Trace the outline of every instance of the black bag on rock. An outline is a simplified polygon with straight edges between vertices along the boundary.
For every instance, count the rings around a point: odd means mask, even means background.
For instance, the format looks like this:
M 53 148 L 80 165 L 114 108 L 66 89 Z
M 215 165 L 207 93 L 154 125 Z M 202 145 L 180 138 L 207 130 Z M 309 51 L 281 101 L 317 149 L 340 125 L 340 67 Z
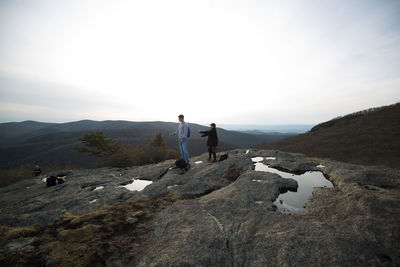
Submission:
M 228 154 L 226 154 L 228 153 L 224 154 L 220 156 L 218 161 L 222 161 L 228 159 Z
M 185 169 L 187 165 L 184 159 L 178 159 L 177 161 L 176 159 L 175 165 L 176 167 L 181 169 Z
M 50 177 L 46 179 L 47 187 L 53 186 L 56 185 L 57 177 L 55 176 L 50 176 Z

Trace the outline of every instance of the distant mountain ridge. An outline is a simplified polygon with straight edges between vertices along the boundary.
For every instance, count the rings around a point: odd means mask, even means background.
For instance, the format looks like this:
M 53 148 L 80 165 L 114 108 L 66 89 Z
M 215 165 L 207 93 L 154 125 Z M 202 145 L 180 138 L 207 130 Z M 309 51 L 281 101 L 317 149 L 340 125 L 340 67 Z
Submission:
M 64 123 L 46 123 L 31 121 L 4 123 L 0 123 L 0 167 L 5 168 L 12 168 L 20 166 L 22 164 L 38 164 L 42 165 L 61 164 L 79 167 L 88 168 L 92 167 L 99 159 L 90 157 L 76 151 L 72 148 L 79 144 L 78 138 L 82 137 L 84 134 L 96 131 L 104 131 L 108 136 L 121 142 L 128 147 L 132 147 L 138 145 L 146 145 L 149 141 L 156 133 L 161 132 L 165 139 L 169 148 L 178 149 L 176 137 L 169 137 L 168 134 L 176 130 L 178 123 L 157 121 L 145 122 L 117 121 L 101 121 L 83 120 L 79 121 Z M 252 147 L 264 143 L 278 140 L 289 135 L 276 133 L 272 134 L 251 134 L 225 130 L 217 126 L 218 134 L 220 141 L 217 151 L 228 150 L 243 147 Z M 192 134 L 190 138 L 189 147 L 189 152 L 193 155 L 198 155 L 206 151 L 206 140 L 196 133 L 200 130 L 206 130 L 208 127 L 189 122 Z
M 352 163 L 368 165 L 382 165 L 395 168 L 400 168 L 400 102 L 392 105 L 369 109 L 357 112 L 341 117 L 336 118 L 314 126 L 309 132 L 259 146 L 266 149 L 276 149 L 284 151 L 305 153 L 310 156 L 322 157 L 329 158 Z
M 296 134 L 304 133 L 310 130 L 315 124 L 275 124 L 257 125 L 247 124 L 240 125 L 230 124 L 223 124 L 219 126 L 228 130 L 231 130 L 243 132 L 251 132 L 272 133 L 277 132 L 281 133 Z

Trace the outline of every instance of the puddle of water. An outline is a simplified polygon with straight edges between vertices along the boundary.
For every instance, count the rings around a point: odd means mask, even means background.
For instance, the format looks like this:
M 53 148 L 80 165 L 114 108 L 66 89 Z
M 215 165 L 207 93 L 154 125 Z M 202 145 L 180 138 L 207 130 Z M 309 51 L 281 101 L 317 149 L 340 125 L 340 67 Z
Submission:
M 325 166 L 321 164 L 320 164 L 315 167 L 319 168 L 325 168 Z
M 104 186 L 99 186 L 97 187 L 92 191 L 94 191 L 104 189 Z
M 253 157 L 252 160 L 254 162 L 259 162 L 263 160 L 265 158 L 261 157 Z
M 323 176 L 323 174 L 319 171 L 309 171 L 301 175 L 297 175 L 281 171 L 270 167 L 260 162 L 260 157 L 256 157 L 253 161 L 257 163 L 255 163 L 255 171 L 261 171 L 275 173 L 279 175 L 283 178 L 291 178 L 297 181 L 298 185 L 297 192 L 293 192 L 289 191 L 278 196 L 278 198 L 273 202 L 277 206 L 278 210 L 284 213 L 295 213 L 303 210 L 308 198 L 316 187 L 325 187 L 332 188 L 333 184 Z
M 175 184 L 177 185 L 173 185 L 167 186 L 167 189 L 170 189 L 178 186 L 180 185 Z
M 304 207 L 299 208 L 297 207 L 292 206 L 284 202 L 285 201 L 278 198 L 273 204 L 276 205 L 277 209 L 281 212 L 287 214 L 297 213 L 305 209 L 304 208 Z
M 199 164 L 203 163 L 203 161 L 196 161 L 195 164 Z
M 252 160 L 254 162 L 260 162 L 264 160 L 264 157 L 253 157 Z M 273 156 L 269 157 L 265 157 L 266 160 L 276 160 L 276 157 L 272 157 Z
M 118 187 L 123 187 L 129 190 L 130 191 L 141 191 L 146 187 L 152 183 L 152 181 L 142 180 L 137 179 L 133 179 L 133 182 L 124 186 L 120 186 Z
M 247 149 L 246 154 L 248 154 L 250 150 L 248 150 Z
M 97 199 L 95 199 L 91 201 L 88 203 L 92 203 L 90 204 L 97 202 Z

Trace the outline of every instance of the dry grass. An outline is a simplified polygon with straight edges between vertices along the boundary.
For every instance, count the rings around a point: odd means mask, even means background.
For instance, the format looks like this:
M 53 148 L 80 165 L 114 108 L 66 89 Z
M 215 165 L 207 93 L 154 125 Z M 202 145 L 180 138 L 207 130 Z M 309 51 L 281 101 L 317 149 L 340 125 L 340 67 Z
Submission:
M 23 227 L 11 227 L 3 225 L 0 225 L 0 242 L 4 242 L 9 240 L 14 239 L 25 237 L 29 237 L 33 236 L 39 232 L 40 228 L 40 227 L 36 225 Z
M 136 262 L 151 243 L 153 238 L 152 220 L 157 213 L 184 197 L 176 195 L 167 195 L 154 199 L 139 201 L 127 201 L 114 205 L 107 205 L 93 212 L 77 215 L 65 212 L 55 225 L 40 229 L 32 228 L 0 226 L 0 234 L 7 237 L 3 241 L 28 235 L 35 236 L 35 240 L 32 244 L 34 248 L 33 252 L 28 253 L 21 250 L 14 250 L 0 255 L 0 266 L 41 266 L 44 262 L 43 257 L 50 257 L 55 260 L 57 266 L 105 266 L 107 259 L 119 262 L 121 253 L 129 254 L 129 250 L 136 252 L 126 260 L 131 266 L 135 266 Z M 127 218 L 134 216 L 138 219 L 135 223 L 128 223 Z

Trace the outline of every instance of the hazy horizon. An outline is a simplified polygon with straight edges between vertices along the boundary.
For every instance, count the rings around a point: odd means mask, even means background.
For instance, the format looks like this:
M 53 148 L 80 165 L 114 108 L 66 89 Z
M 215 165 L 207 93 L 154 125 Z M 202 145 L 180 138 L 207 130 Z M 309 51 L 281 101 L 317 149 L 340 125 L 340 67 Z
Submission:
M 258 124 L 260 125 L 252 124 L 218 124 L 217 128 L 222 128 L 227 130 L 240 131 L 251 131 L 256 130 L 264 132 L 269 132 L 292 133 L 300 133 L 305 132 L 312 128 L 316 124 Z M 112 121 L 120 121 L 145 123 L 148 122 L 156 122 L 179 123 L 176 121 L 140 121 L 118 120 L 101 120 L 101 121 L 86 119 L 74 121 L 63 121 L 65 122 L 59 121 L 55 122 L 31 120 L 15 121 L 0 122 L 0 124 L 13 123 L 33 122 L 42 123 L 61 124 L 68 123 L 72 123 L 82 121 L 93 121 L 97 122 Z M 199 123 L 190 120 L 189 125 L 192 123 L 200 125 L 207 127 L 210 125 L 209 124 Z
M 165 1 L 97 1 L 5 0 L 0 2 L 0 122 L 30 120 L 56 122 L 76 121 L 85 118 L 93 120 L 175 121 L 177 115 L 183 113 L 188 120 L 206 125 L 210 122 L 229 125 L 284 125 L 303 124 L 312 125 L 361 110 L 400 102 L 400 0 L 307 1 L 188 1 L 179 0 Z

